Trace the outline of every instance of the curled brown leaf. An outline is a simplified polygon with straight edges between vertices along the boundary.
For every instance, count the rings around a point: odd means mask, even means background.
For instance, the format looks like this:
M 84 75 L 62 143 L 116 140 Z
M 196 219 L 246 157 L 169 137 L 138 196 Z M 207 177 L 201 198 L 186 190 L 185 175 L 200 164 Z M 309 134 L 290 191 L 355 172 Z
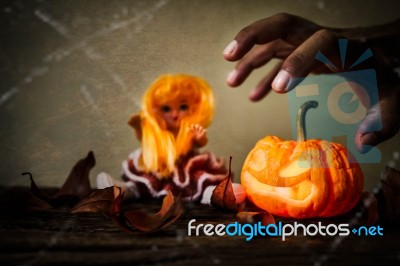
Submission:
M 259 222 L 262 223 L 260 224 L 265 226 L 271 224 L 276 224 L 274 217 L 269 213 L 265 211 L 255 212 L 242 211 L 237 213 L 237 219 L 239 223 L 247 223 L 254 224 Z
M 213 192 L 211 199 L 211 204 L 216 207 L 229 210 L 236 211 L 238 210 L 237 202 L 234 193 L 232 185 L 232 181 L 231 166 L 232 157 L 230 157 L 229 167 L 229 171 L 227 177 L 220 182 L 216 187 Z
M 68 177 L 63 185 L 60 190 L 51 196 L 46 196 L 42 194 L 40 190 L 37 186 L 33 179 L 32 174 L 28 172 L 23 174 L 23 175 L 27 174 L 30 175 L 31 183 L 31 191 L 34 196 L 49 203 L 53 207 L 60 207 L 64 206 L 71 207 L 75 206 L 80 200 L 84 198 L 91 193 L 91 190 L 89 178 L 89 174 L 90 170 L 94 167 L 95 163 L 95 159 L 94 155 L 91 150 L 86 157 L 80 160 L 75 164 L 70 173 Z
M 127 211 L 121 214 L 118 206 L 114 204 L 114 215 L 113 220 L 124 230 L 131 233 L 136 231 L 132 228 L 135 228 L 144 232 L 155 232 L 167 227 L 177 220 L 183 213 L 184 210 L 183 203 L 180 197 L 175 197 L 171 192 L 167 192 L 169 193 L 164 197 L 161 208 L 157 213 L 153 214 L 147 212 L 142 210 L 135 210 Z
M 91 193 L 91 188 L 90 184 L 89 177 L 90 170 L 94 167 L 96 163 L 94 154 L 91 150 L 84 159 L 82 159 L 77 162 L 72 169 L 68 177 L 63 185 L 60 190 L 56 193 L 55 197 L 59 197 L 65 195 L 73 195 L 81 199 L 85 197 Z
M 92 213 L 104 213 L 110 215 L 115 207 L 115 202 L 118 198 L 121 189 L 118 187 L 112 186 L 114 187 L 110 187 L 93 191 L 93 192 L 79 202 L 70 212 L 73 213 L 87 212 Z M 119 206 L 120 202 L 117 202 L 118 206 Z
M 27 213 L 38 211 L 42 211 L 47 210 L 52 208 L 47 202 L 36 197 L 30 192 L 22 189 L 15 188 L 11 188 L 4 191 L 0 192 L 0 212 L 9 214 L 12 213 L 16 214 Z

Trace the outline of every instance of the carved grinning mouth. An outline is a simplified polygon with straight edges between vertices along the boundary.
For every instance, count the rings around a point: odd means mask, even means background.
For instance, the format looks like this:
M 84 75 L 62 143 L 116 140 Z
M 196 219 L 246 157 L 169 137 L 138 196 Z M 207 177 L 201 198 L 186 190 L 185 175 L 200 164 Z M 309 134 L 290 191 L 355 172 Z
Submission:
M 249 166 L 248 170 L 250 174 L 261 182 L 272 186 L 285 187 L 289 187 L 294 186 L 299 183 L 309 178 L 309 171 L 311 167 L 309 160 L 305 159 L 302 159 L 297 156 L 286 164 L 286 166 L 283 166 L 281 170 L 273 171 L 273 173 L 266 173 L 266 167 L 267 163 L 265 157 L 265 155 L 262 150 L 257 150 L 251 155 L 251 159 L 249 162 Z M 262 179 L 259 177 L 266 177 Z
M 277 199 L 281 199 L 285 201 L 308 201 L 311 196 L 315 186 L 307 177 L 307 175 L 301 180 L 292 186 L 276 186 L 263 183 L 259 182 L 250 172 L 246 171 L 243 174 L 244 180 L 249 190 L 254 192 L 256 191 L 259 196 L 265 196 L 269 197 L 273 196 L 273 198 Z
M 305 180 L 305 179 L 309 179 L 309 171 L 311 167 L 309 162 L 308 161 L 298 160 L 294 160 L 281 170 L 278 177 L 277 182 L 277 186 L 287 187 L 291 187 L 296 185 Z

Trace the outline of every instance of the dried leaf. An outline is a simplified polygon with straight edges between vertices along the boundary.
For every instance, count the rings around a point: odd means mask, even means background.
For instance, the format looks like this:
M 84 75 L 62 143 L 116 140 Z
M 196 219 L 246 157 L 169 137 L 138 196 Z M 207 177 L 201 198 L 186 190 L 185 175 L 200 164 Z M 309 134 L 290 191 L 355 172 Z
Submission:
M 114 220 L 121 228 L 130 233 L 134 232 L 132 226 L 144 232 L 153 232 L 158 231 L 168 226 L 174 222 L 182 215 L 184 210 L 182 201 L 180 198 L 176 198 L 171 192 L 167 192 L 169 193 L 164 197 L 162 205 L 160 211 L 155 214 L 150 214 L 144 211 L 140 210 L 136 210 L 128 211 L 117 217 L 117 215 L 114 215 Z M 114 208 L 114 213 L 116 214 L 120 211 L 116 205 Z
M 220 182 L 214 190 L 211 199 L 211 204 L 216 207 L 224 209 L 228 209 L 233 211 L 237 211 L 238 209 L 235 196 L 233 190 L 232 184 L 231 165 L 232 157 L 230 157 L 229 168 L 228 176 Z
M 237 213 L 237 218 L 239 223 L 247 223 L 254 224 L 260 222 L 261 222 L 261 224 L 265 226 L 271 224 L 276 224 L 274 217 L 269 213 L 265 211 L 257 212 L 249 212 L 243 211 Z
M 49 197 L 42 194 L 33 179 L 32 174 L 28 172 L 22 174 L 24 175 L 29 174 L 31 181 L 31 190 L 32 194 L 38 198 L 47 202 L 53 207 L 57 207 L 66 206 L 71 207 L 77 204 L 79 200 L 85 197 L 90 194 L 91 190 L 89 178 L 89 174 L 90 170 L 94 167 L 95 163 L 94 153 L 90 150 L 86 158 L 79 160 L 72 169 L 67 179 L 59 191 L 54 194 L 55 195 Z
M 47 202 L 37 198 L 33 194 L 28 191 L 23 190 L 16 188 L 11 188 L 1 192 L 0 195 L 0 208 L 1 212 L 8 213 L 14 213 L 18 214 L 50 209 L 51 207 Z
M 113 211 L 115 199 L 117 198 L 120 193 L 120 188 L 115 186 L 102 189 L 96 190 L 80 201 L 70 212 L 73 213 L 87 212 L 92 213 L 104 213 L 109 215 Z
M 59 207 L 66 206 L 71 207 L 75 205 L 79 200 L 79 198 L 73 195 L 64 195 L 60 197 L 55 197 L 53 196 L 49 197 L 42 194 L 40 190 L 37 186 L 30 172 L 26 172 L 28 173 L 23 173 L 22 175 L 26 175 L 28 174 L 30 176 L 31 184 L 31 192 L 36 198 L 46 202 L 52 206 L 53 207 Z
M 72 195 L 76 196 L 81 199 L 85 197 L 92 192 L 91 191 L 89 177 L 89 173 L 91 169 L 95 166 L 95 159 L 94 154 L 91 150 L 86 157 L 80 160 L 75 164 L 70 173 L 67 179 L 61 188 L 58 193 L 56 193 L 55 197 L 59 197 L 65 195 Z
M 381 177 L 383 196 L 384 199 L 382 203 L 382 214 L 386 220 L 391 222 L 400 221 L 400 171 L 386 166 L 384 171 Z

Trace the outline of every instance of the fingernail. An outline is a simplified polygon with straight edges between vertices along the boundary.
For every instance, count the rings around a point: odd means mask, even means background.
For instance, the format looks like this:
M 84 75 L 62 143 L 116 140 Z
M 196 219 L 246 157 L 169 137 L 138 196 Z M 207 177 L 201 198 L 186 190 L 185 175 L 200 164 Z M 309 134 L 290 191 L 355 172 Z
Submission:
M 289 83 L 290 77 L 289 73 L 285 70 L 280 70 L 279 72 L 273 81 L 271 85 L 273 89 L 277 92 L 285 92 L 287 89 L 287 84 Z
M 234 40 L 232 42 L 227 45 L 223 52 L 224 55 L 229 55 L 233 53 L 237 46 L 237 42 L 238 41 Z
M 255 88 L 254 88 L 250 91 L 249 96 L 249 98 L 253 98 L 256 94 L 257 93 L 257 89 Z
M 236 70 L 234 70 L 231 72 L 230 73 L 227 78 L 227 82 L 229 85 L 233 85 L 235 82 L 237 78 L 238 74 Z
M 375 146 L 377 144 L 378 140 L 378 138 L 376 134 L 372 133 L 365 133 L 365 134 L 361 136 L 361 143 L 364 145 Z
M 259 90 L 257 88 L 253 88 L 250 92 L 249 95 L 249 99 L 253 101 L 257 98 L 255 97 L 258 96 L 259 92 Z
M 376 134 L 372 133 L 365 133 L 365 134 L 361 136 L 361 153 L 363 154 L 368 152 L 373 146 L 377 145 L 378 141 L 378 138 Z

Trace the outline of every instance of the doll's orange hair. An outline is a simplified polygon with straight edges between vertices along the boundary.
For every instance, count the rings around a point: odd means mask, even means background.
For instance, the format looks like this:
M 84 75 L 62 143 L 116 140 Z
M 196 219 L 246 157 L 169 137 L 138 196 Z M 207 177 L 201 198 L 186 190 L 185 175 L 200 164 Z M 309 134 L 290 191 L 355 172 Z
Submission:
M 165 75 L 158 78 L 148 89 L 145 93 L 141 105 L 142 111 L 140 114 L 141 118 L 142 138 L 142 159 L 145 170 L 149 172 L 156 172 L 162 177 L 166 177 L 173 172 L 176 160 L 189 152 L 193 148 L 192 135 L 189 129 L 189 124 L 198 124 L 206 128 L 210 123 L 213 117 L 214 101 L 213 94 L 211 88 L 203 79 L 193 76 L 181 74 Z M 189 107 L 187 115 L 182 118 L 178 134 L 175 136 L 167 130 L 165 121 L 157 114 L 163 105 L 176 101 L 180 101 L 184 98 Z

